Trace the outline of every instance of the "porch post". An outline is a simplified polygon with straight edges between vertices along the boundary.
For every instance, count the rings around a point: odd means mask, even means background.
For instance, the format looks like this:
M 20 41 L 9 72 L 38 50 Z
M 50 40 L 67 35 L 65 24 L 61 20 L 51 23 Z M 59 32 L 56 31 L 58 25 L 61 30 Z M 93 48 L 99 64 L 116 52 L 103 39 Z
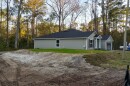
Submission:
M 99 39 L 99 49 L 101 49 L 101 39 Z
M 86 51 L 88 48 L 88 39 L 86 37 Z
M 96 44 L 95 47 L 97 50 L 97 37 L 96 39 L 96 43 L 94 44 Z
M 111 41 L 111 51 L 113 46 L 112 42 Z

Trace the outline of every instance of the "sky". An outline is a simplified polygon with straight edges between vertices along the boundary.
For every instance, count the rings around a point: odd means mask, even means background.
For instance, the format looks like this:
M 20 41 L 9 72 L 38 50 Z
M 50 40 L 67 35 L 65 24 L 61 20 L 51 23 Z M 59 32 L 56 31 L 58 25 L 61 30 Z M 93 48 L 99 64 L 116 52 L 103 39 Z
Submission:
M 85 23 L 85 12 L 81 14 L 80 15 L 77 20 L 76 22 L 79 23 Z M 86 14 L 86 18 L 87 24 L 91 19 L 91 15 L 90 10 L 87 10 Z M 90 1 L 92 0 L 80 0 L 80 1 L 82 5 L 87 5 L 83 2 Z M 99 10 L 99 17 L 101 14 L 101 7 Z M 65 23 L 66 21 L 66 23 L 70 21 L 67 21 L 71 19 L 68 17 L 68 19 L 66 19 Z M 6 4 L 5 3 L 1 4 L 4 6 L 2 7 L 6 7 Z M 12 1 L 14 0 L 11 0 L 11 1 L 10 5 L 13 6 L 13 5 Z M 125 4 L 127 0 L 124 0 L 124 2 Z

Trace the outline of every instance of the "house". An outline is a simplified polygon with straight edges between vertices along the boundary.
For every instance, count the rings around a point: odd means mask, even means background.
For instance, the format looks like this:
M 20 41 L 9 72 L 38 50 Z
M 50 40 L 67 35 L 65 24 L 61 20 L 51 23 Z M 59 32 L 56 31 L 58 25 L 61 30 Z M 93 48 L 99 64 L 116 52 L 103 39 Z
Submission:
M 109 35 L 98 35 L 97 32 L 93 31 L 90 31 L 84 32 L 74 29 L 68 29 L 70 30 L 66 30 L 64 31 L 58 32 L 43 36 L 37 37 L 34 39 L 34 48 L 61 48 L 76 49 L 87 49 L 85 50 L 93 49 L 97 49 L 112 50 L 112 44 L 113 40 L 111 36 Z

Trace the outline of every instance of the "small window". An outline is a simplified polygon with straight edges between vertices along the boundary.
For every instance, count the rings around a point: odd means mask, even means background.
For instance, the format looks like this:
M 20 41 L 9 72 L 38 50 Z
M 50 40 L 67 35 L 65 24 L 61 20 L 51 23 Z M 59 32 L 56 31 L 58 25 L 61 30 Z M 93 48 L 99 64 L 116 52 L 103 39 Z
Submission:
M 56 46 L 59 47 L 59 45 L 60 41 L 58 40 L 56 40 Z
M 57 47 L 59 47 L 59 44 L 56 44 Z
M 59 40 L 56 40 L 56 43 L 59 43 Z

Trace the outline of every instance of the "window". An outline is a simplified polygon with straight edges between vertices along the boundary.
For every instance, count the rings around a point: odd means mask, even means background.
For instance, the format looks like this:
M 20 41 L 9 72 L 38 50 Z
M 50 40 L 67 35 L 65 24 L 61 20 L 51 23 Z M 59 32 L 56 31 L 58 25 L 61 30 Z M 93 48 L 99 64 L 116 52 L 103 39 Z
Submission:
M 56 41 L 56 46 L 59 47 L 59 42 L 61 41 L 57 40 Z
M 89 40 L 89 47 L 92 48 L 93 46 L 93 44 L 94 40 Z
M 56 43 L 59 43 L 59 40 L 56 40 Z

